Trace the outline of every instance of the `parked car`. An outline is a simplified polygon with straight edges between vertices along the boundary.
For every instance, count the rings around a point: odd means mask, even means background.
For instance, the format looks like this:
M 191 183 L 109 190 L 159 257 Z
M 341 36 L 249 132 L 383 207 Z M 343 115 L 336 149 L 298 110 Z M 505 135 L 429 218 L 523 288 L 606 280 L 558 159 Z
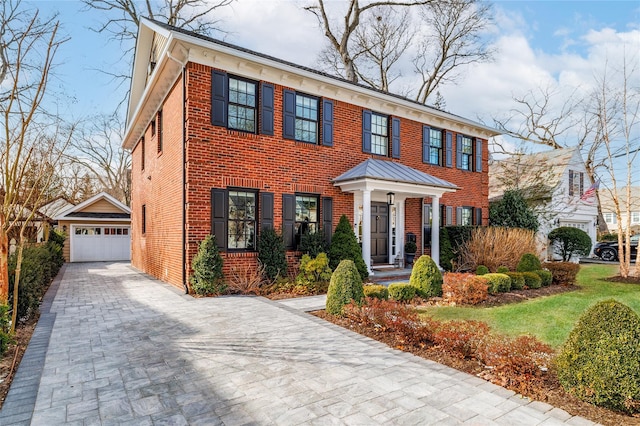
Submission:
M 609 261 L 613 261 L 618 260 L 619 247 L 618 246 L 618 241 L 609 241 L 605 242 L 599 242 L 595 244 L 594 250 L 594 254 L 604 260 Z M 640 239 L 640 234 L 630 236 L 631 258 L 633 261 L 637 255 L 638 246 Z

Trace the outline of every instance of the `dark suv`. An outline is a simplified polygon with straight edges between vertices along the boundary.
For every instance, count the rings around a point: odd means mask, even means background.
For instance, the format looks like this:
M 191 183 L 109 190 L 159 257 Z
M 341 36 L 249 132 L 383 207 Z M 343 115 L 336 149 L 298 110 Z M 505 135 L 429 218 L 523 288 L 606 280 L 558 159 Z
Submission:
M 606 261 L 613 261 L 618 260 L 619 247 L 618 246 L 618 241 L 609 241 L 607 242 L 599 242 L 595 244 L 594 250 L 594 254 Z M 637 255 L 638 246 L 640 238 L 640 234 L 630 237 L 631 255 L 631 260 L 635 259 Z

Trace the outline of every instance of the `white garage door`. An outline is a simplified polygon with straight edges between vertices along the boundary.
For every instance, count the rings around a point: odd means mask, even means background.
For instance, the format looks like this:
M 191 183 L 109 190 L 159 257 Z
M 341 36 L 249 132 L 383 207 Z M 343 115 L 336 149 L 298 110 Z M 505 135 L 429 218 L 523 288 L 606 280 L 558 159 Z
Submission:
M 130 260 L 130 226 L 116 226 L 112 225 L 106 226 L 92 225 L 80 226 L 75 224 L 72 228 L 70 249 L 71 253 L 71 262 L 98 261 L 109 261 Z

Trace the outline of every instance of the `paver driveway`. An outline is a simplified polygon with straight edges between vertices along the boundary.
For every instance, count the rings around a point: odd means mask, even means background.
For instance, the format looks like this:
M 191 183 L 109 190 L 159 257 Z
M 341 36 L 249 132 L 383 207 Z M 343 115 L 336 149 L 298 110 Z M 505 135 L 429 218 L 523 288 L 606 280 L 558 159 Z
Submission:
M 43 306 L 42 318 L 0 416 L 0 424 L 133 424 L 137 425 L 226 424 L 482 424 L 592 424 L 543 403 L 532 403 L 502 388 L 444 366 L 396 350 L 323 321 L 285 304 L 254 297 L 191 298 L 121 263 L 67 264 L 61 281 L 53 286 Z

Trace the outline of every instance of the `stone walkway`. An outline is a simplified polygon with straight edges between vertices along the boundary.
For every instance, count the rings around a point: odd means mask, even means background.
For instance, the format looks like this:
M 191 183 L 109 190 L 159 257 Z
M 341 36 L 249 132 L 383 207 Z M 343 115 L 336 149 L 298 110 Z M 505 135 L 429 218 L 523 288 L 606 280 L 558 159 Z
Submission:
M 366 425 L 393 424 L 553 425 L 557 424 L 588 425 L 593 423 L 542 403 L 528 401 L 505 389 L 448 367 L 404 353 L 304 313 L 322 299 L 276 302 L 256 297 L 227 297 L 195 299 L 132 269 L 128 264 L 114 263 L 67 264 L 62 279 L 54 283 L 43 305 L 41 319 L 0 414 L 0 424 L 72 425 L 127 424 L 135 425 L 346 424 Z

